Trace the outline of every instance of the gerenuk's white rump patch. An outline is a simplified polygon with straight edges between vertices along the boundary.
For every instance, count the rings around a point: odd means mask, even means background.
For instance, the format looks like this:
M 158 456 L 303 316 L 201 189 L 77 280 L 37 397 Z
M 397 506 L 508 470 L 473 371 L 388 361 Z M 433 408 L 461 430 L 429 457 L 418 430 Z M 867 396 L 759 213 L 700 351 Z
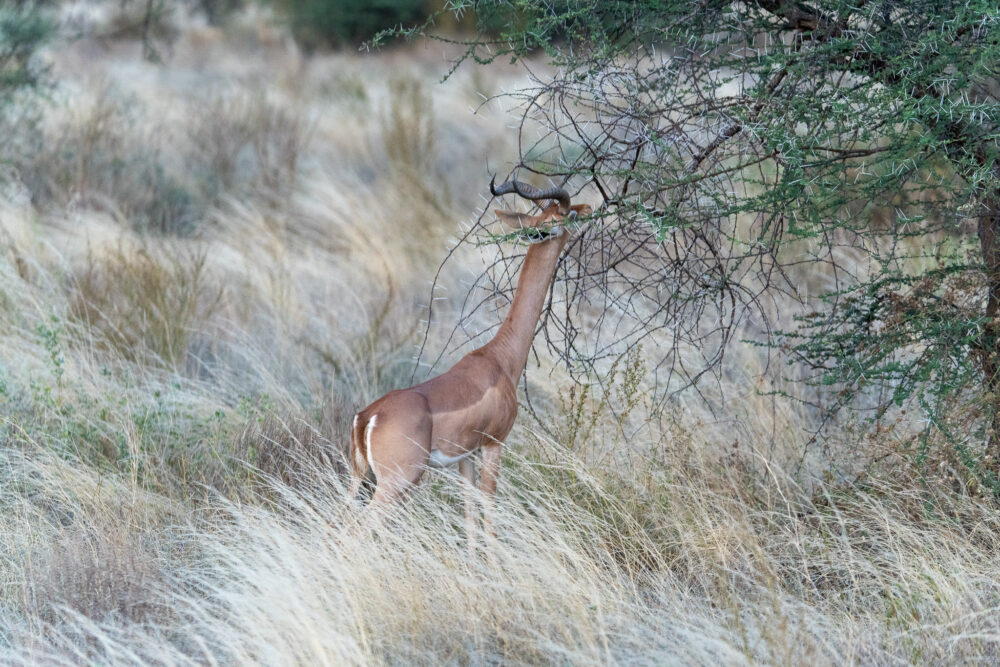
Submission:
M 377 419 L 377 415 L 373 415 L 366 426 L 365 434 L 366 454 L 368 463 L 373 472 L 375 471 L 374 463 L 372 456 L 371 435 Z

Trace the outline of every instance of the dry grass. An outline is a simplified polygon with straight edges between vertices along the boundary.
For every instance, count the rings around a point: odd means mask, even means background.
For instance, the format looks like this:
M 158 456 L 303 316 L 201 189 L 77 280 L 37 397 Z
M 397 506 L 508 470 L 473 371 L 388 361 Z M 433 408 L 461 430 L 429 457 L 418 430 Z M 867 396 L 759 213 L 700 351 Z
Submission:
M 190 104 L 188 129 L 190 145 L 187 163 L 196 166 L 199 183 L 204 195 L 214 200 L 227 191 L 244 194 L 248 191 L 267 192 L 276 197 L 287 196 L 298 175 L 300 157 L 310 138 L 308 121 L 295 111 L 274 100 L 274 95 L 263 88 L 252 87 L 211 96 L 208 100 L 192 100 Z
M 74 277 L 70 285 L 69 317 L 80 322 L 90 329 L 96 343 L 111 346 L 127 359 L 139 359 L 174 365 L 186 358 L 195 326 L 210 322 L 224 295 L 223 288 L 211 284 L 206 272 L 206 255 L 203 249 L 193 251 L 160 246 L 154 250 L 119 246 L 97 257 L 91 249 L 80 273 Z
M 995 659 L 997 632 L 992 612 L 1000 599 L 996 580 L 996 513 L 990 505 L 966 501 L 927 515 L 928 496 L 899 488 L 872 488 L 866 494 L 806 496 L 787 481 L 775 481 L 751 494 L 742 481 L 727 478 L 713 461 L 665 476 L 662 466 L 633 467 L 626 479 L 595 468 L 563 451 L 558 471 L 513 454 L 505 472 L 505 491 L 490 511 L 500 535 L 496 542 L 479 535 L 470 554 L 458 512 L 453 481 L 431 481 L 411 503 L 382 518 L 364 514 L 365 528 L 357 525 L 357 509 L 346 502 L 338 479 L 327 470 L 328 484 L 297 489 L 272 479 L 266 504 L 216 504 L 214 513 L 184 527 L 146 534 L 141 528 L 89 524 L 109 518 L 108 508 L 77 507 L 71 525 L 47 529 L 48 553 L 35 555 L 29 599 L 9 601 L 8 633 L 45 625 L 45 635 L 34 635 L 25 659 L 52 659 L 72 648 L 80 660 L 122 662 L 131 654 L 166 662 L 363 663 L 517 662 L 628 663 L 741 663 L 948 662 Z M 26 520 L 18 540 L 50 523 L 36 516 Z
M 303 61 L 279 45 L 250 47 L 226 34 L 203 36 L 172 13 L 178 51 L 165 67 L 80 44 L 52 54 L 61 85 L 41 122 L 44 150 L 28 154 L 12 147 L 0 203 L 0 345 L 0 655 L 9 664 L 521 664 L 866 664 L 996 662 L 1000 657 L 997 504 L 968 488 L 945 455 L 918 466 L 907 452 L 905 419 L 874 441 L 858 442 L 843 423 L 803 450 L 815 414 L 796 401 L 762 396 L 757 388 L 796 391 L 796 385 L 755 383 L 764 361 L 755 347 L 734 347 L 717 385 L 650 415 L 648 356 L 637 351 L 604 370 L 601 387 L 572 388 L 551 358 L 529 373 L 531 405 L 510 437 L 497 501 L 478 500 L 497 528 L 497 538 L 465 534 L 459 485 L 452 476 L 432 471 L 412 501 L 381 516 L 350 503 L 342 456 L 353 411 L 382 392 L 409 382 L 431 278 L 449 237 L 475 212 L 489 175 L 512 154 L 502 112 L 467 113 L 476 89 L 514 88 L 515 73 L 472 69 L 440 87 L 437 55 L 420 49 L 365 58 L 344 54 Z M 430 348 L 441 349 L 472 277 L 490 260 L 483 249 L 463 248 L 441 277 Z M 496 314 L 483 313 L 480 330 L 495 322 Z

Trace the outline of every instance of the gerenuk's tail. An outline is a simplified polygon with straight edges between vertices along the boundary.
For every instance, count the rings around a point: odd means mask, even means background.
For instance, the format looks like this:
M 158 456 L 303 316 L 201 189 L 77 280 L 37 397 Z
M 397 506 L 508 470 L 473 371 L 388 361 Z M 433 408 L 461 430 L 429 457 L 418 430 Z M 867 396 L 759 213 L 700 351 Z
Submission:
M 360 489 L 365 482 L 369 471 L 366 432 L 370 421 L 374 419 L 374 415 L 368 415 L 363 411 L 355 415 L 351 433 L 350 463 L 353 471 L 353 478 L 349 493 L 351 499 L 357 499 Z

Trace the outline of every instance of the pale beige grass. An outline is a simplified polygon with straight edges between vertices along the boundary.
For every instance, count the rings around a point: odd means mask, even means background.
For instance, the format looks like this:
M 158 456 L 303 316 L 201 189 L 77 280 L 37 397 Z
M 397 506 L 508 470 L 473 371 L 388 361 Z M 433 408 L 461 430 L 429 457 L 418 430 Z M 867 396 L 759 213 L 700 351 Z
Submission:
M 650 415 L 648 376 L 605 402 L 596 389 L 575 407 L 565 373 L 543 351 L 529 374 L 537 420 L 525 412 L 509 443 L 494 519 L 498 539 L 465 535 L 457 481 L 433 472 L 412 501 L 380 517 L 346 500 L 342 452 L 353 409 L 410 379 L 432 275 L 456 231 L 476 219 L 491 169 L 502 172 L 514 155 L 507 118 L 494 104 L 471 116 L 477 94 L 520 85 L 514 70 L 464 70 L 445 86 L 434 84 L 445 67 L 434 47 L 421 46 L 371 57 L 340 53 L 306 61 L 280 40 L 248 43 L 209 33 L 181 40 L 165 67 L 140 62 L 133 42 L 102 51 L 84 43 L 52 55 L 61 86 L 43 122 L 46 136 L 65 147 L 124 147 L 137 160 L 158 160 L 165 176 L 189 194 L 200 212 L 193 226 L 164 235 L 136 228 L 131 212 L 148 205 L 147 192 L 107 162 L 38 157 L 26 164 L 38 174 L 91 165 L 32 204 L 24 188 L 8 179 L 0 209 L 5 251 L 0 257 L 0 435 L 0 655 L 11 664 L 259 663 L 268 664 L 745 664 L 930 663 L 996 661 L 1000 628 L 995 506 L 903 466 L 856 488 L 843 484 L 867 460 L 846 455 L 858 444 L 841 431 L 803 452 L 815 415 L 794 400 L 763 395 L 770 389 L 796 390 L 773 376 L 758 384 L 764 360 L 758 348 L 736 344 L 717 383 L 704 386 L 708 403 L 679 396 L 666 414 Z M 488 246 L 460 248 L 443 274 L 430 335 L 431 359 L 444 345 L 472 279 L 495 256 Z M 174 257 L 205 258 L 193 298 L 174 298 L 194 268 Z M 121 119 L 126 99 L 134 126 L 92 122 L 103 104 Z M 469 333 L 489 330 L 501 315 L 486 308 L 467 324 Z M 231 173 L 214 186 L 205 167 Z

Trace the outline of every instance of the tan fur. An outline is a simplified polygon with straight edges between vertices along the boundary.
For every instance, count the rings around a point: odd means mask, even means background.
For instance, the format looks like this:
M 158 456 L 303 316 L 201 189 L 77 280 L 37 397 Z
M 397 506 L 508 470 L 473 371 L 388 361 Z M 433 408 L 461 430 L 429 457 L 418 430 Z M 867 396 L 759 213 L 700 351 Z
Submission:
M 563 229 L 529 247 L 522 266 L 510 311 L 494 338 L 484 346 L 469 353 L 445 373 L 413 387 L 388 393 L 359 412 L 352 430 L 352 463 L 357 479 L 363 478 L 370 461 L 377 481 L 373 502 L 384 502 L 403 495 L 418 482 L 429 463 L 431 451 L 438 450 L 444 458 L 460 457 L 477 449 L 485 451 L 481 487 L 488 495 L 494 492 L 499 471 L 500 447 L 513 426 L 517 413 L 516 385 L 524 369 L 534 333 L 558 260 L 570 237 Z M 536 216 L 500 211 L 496 213 L 503 223 L 525 228 L 554 225 L 564 220 L 555 203 Z M 572 215 L 587 215 L 592 212 L 588 205 L 571 206 Z M 377 426 L 364 437 L 367 424 L 377 415 Z

